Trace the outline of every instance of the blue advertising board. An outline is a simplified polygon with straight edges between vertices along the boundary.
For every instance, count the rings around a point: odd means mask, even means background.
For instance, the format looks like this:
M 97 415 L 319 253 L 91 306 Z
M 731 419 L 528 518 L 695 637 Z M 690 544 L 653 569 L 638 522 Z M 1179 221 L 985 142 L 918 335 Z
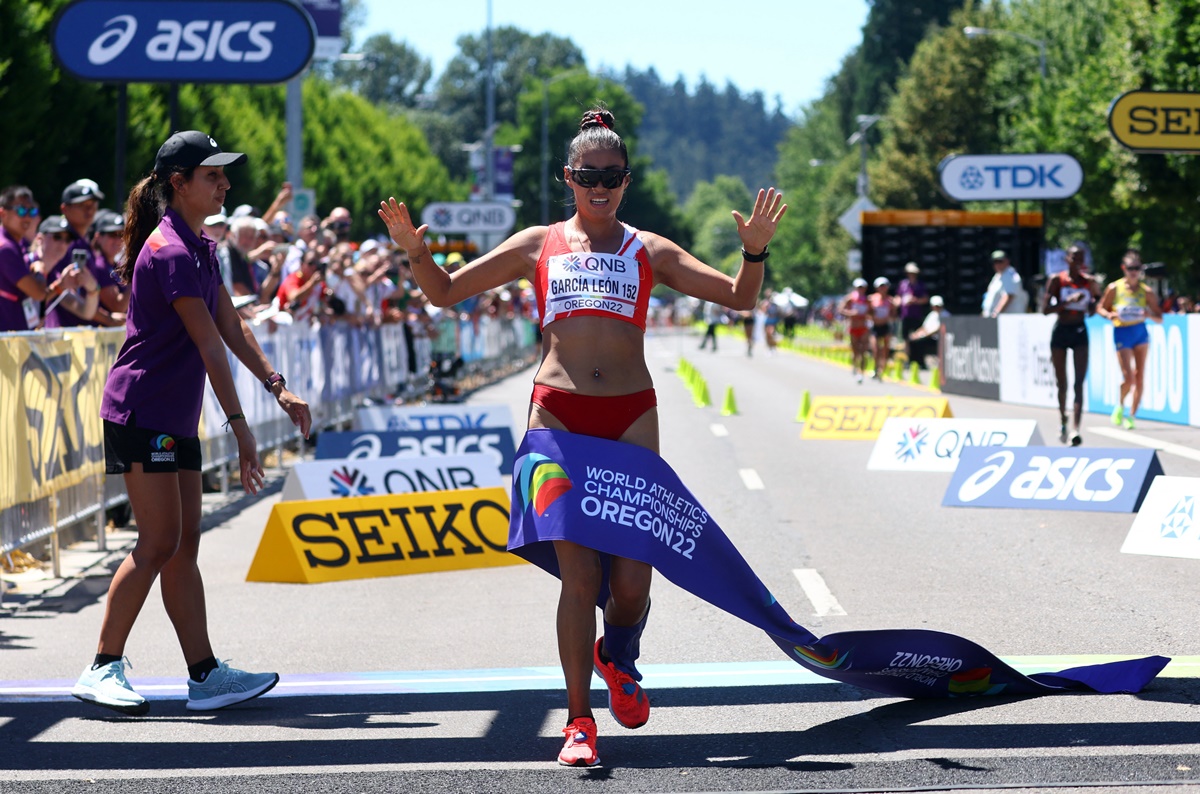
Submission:
M 51 37 L 54 54 L 65 70 L 82 80 L 109 82 L 275 83 L 287 81 L 305 69 L 312 58 L 315 45 L 314 23 L 304 8 L 292 0 L 179 0 L 170 3 L 159 0 L 76 0 L 61 11 L 55 21 Z
M 1155 477 L 1163 473 L 1155 450 L 1116 448 L 1007 447 L 1003 448 L 967 447 L 962 450 L 960 460 L 943 499 L 943 506 L 1013 508 L 1116 512 L 1136 512 Z
M 1146 321 L 1150 341 L 1147 351 L 1144 391 L 1136 418 L 1189 425 L 1190 413 L 1189 407 L 1190 399 L 1188 377 L 1189 354 L 1187 316 L 1166 314 L 1162 322 Z M 1089 412 L 1111 414 L 1119 398 L 1122 376 L 1113 339 L 1113 323 L 1099 317 L 1090 317 L 1087 321 L 1089 341 L 1089 359 L 1087 381 L 1087 404 Z M 1127 398 L 1126 412 L 1131 408 Z
M 323 432 L 318 435 L 315 458 L 319 460 L 334 459 L 374 458 L 400 456 L 438 456 L 483 453 L 490 456 L 502 472 L 511 472 L 515 453 L 515 446 L 511 428 L 470 428 L 415 431 L 373 431 Z

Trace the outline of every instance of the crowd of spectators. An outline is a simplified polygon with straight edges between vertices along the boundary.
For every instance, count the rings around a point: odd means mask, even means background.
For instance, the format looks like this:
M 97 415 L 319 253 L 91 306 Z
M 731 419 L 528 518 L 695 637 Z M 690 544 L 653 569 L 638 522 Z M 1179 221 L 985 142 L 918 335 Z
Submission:
M 353 216 L 347 207 L 335 207 L 325 216 L 290 217 L 292 187 L 286 182 L 265 212 L 245 204 L 205 219 L 204 234 L 216 241 L 222 279 L 238 310 L 251 324 L 342 323 L 357 326 L 404 322 L 414 337 L 427 337 L 444 356 L 456 351 L 458 324 L 469 319 L 478 327 L 481 318 L 535 317 L 537 309 L 531 285 L 525 279 L 444 310 L 431 306 L 416 287 L 405 251 L 395 249 L 383 237 L 352 241 Z M 118 281 L 113 268 L 124 256 L 124 216 L 102 206 L 106 198 L 96 182 L 82 178 L 63 189 L 57 214 L 46 216 L 28 187 L 11 186 L 0 192 L 0 333 L 82 325 L 123 326 L 130 288 Z M 452 272 L 468 262 L 462 253 L 434 253 L 435 260 Z

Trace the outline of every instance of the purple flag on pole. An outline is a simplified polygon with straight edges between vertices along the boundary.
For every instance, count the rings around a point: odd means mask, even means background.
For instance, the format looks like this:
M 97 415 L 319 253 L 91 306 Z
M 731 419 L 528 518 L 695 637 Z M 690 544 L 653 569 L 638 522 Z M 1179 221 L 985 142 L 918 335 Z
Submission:
M 555 575 L 559 575 L 552 540 L 568 540 L 603 553 L 644 561 L 680 587 L 764 631 L 793 661 L 823 676 L 891 696 L 906 697 L 953 697 L 998 694 L 1043 694 L 1070 689 L 1087 689 L 1103 693 L 1138 692 L 1170 662 L 1166 657 L 1156 656 L 1025 676 L 976 643 L 951 634 L 926 630 L 882 630 L 842 632 L 819 638 L 793 620 L 756 575 L 716 523 L 660 456 L 638 446 L 554 430 L 529 429 L 518 451 L 513 473 L 509 550 Z M 597 605 L 603 606 L 608 596 L 606 583 Z

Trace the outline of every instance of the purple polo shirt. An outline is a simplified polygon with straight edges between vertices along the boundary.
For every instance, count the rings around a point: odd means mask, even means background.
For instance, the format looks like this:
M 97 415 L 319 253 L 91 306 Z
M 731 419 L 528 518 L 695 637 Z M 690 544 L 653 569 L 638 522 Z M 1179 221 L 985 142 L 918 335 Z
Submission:
M 29 331 L 21 301 L 28 296 L 16 285 L 19 280 L 30 274 L 30 269 L 25 260 L 25 246 L 23 241 L 10 236 L 5 228 L 0 227 L 0 332 Z
M 75 237 L 62 259 L 58 261 L 47 276 L 47 283 L 52 284 L 61 275 L 62 271 L 72 264 L 75 250 L 85 251 L 88 257 L 87 266 L 96 277 L 102 288 L 105 284 L 100 281 L 101 269 L 97 262 L 96 254 L 85 239 L 79 236 L 72 230 Z M 45 314 L 45 328 L 64 328 L 82 326 L 99 326 L 96 322 L 83 320 L 65 308 L 60 304 Z M 81 289 L 79 293 L 82 298 Z
M 918 298 L 928 298 L 928 291 L 922 282 L 918 281 L 914 284 L 906 277 L 899 284 L 897 288 L 897 295 L 902 299 L 906 294 Z M 910 303 L 906 304 L 902 303 L 900 315 L 903 319 L 924 319 L 928 312 L 928 304 Z
M 106 382 L 100 416 L 110 421 L 184 437 L 197 437 L 206 377 L 205 363 L 171 302 L 180 297 L 201 297 L 215 320 L 221 278 L 213 241 L 204 235 L 197 237 L 178 214 L 168 208 L 158 228 L 151 234 L 135 260 L 126 325 L 126 339 Z

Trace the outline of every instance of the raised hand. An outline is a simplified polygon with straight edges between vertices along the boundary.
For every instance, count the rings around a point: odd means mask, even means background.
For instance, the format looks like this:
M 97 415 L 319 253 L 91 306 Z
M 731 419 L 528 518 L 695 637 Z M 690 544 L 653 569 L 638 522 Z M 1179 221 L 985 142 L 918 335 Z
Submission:
M 386 201 L 381 203 L 378 213 L 388 229 L 389 235 L 395 244 L 407 251 L 417 248 L 422 242 L 429 225 L 424 224 L 419 227 L 415 227 L 405 204 L 398 202 L 393 196 Z
M 738 234 L 742 241 L 743 248 L 751 253 L 757 253 L 765 248 L 774 235 L 779 221 L 787 210 L 787 205 L 782 203 L 783 194 L 772 187 L 758 192 L 750 218 L 746 220 L 737 210 L 733 210 L 732 214 L 738 226 Z

